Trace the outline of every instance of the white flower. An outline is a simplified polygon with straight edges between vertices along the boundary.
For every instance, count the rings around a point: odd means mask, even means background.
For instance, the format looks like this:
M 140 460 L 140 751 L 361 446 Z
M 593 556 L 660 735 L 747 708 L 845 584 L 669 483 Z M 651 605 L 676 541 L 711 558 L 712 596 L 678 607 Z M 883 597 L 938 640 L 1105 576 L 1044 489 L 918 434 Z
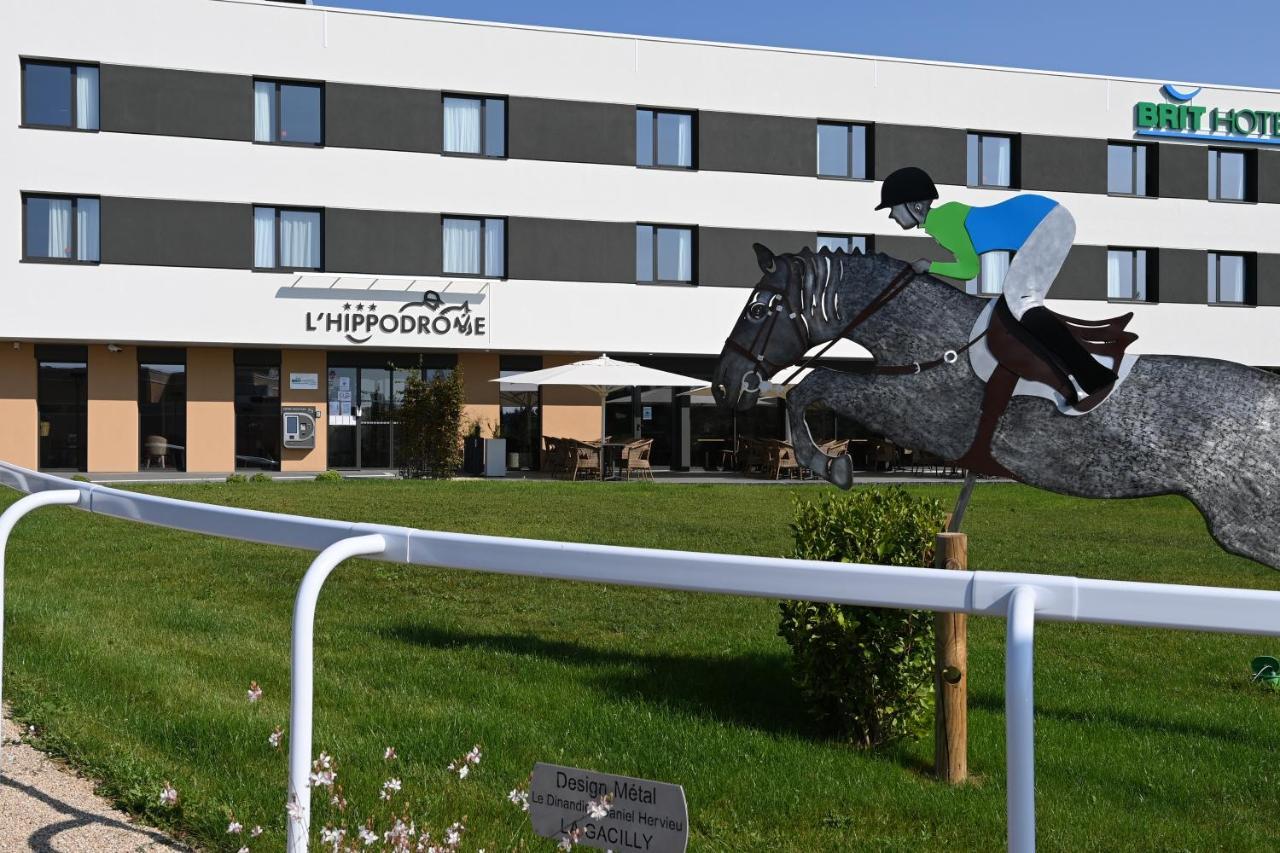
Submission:
M 466 830 L 461 822 L 456 822 L 445 829 L 445 843 L 451 848 L 456 848 L 461 839 L 461 834 Z
M 262 690 L 256 681 L 252 681 L 247 692 L 247 699 L 249 703 L 257 703 L 262 697 Z
M 323 751 L 313 763 L 312 771 L 309 777 L 309 781 L 312 786 L 332 787 L 336 778 L 333 758 Z
M 458 774 L 460 779 L 465 779 L 469 774 L 470 770 L 470 766 L 480 764 L 482 752 L 477 744 L 470 751 L 460 758 L 453 761 L 448 765 L 447 769 Z
M 303 817 L 303 808 L 296 796 L 291 795 L 286 805 L 286 811 L 290 818 L 294 820 L 301 821 Z
M 347 801 L 342 794 L 340 785 L 337 785 L 330 799 L 330 805 L 334 806 L 341 811 L 345 811 L 347 807 Z
M 233 819 L 229 824 L 226 830 L 227 834 L 240 834 L 243 830 L 242 824 Z
M 280 726 L 276 726 L 268 739 L 270 745 L 275 749 L 279 749 L 284 734 L 282 729 Z
M 380 799 L 385 800 L 389 800 L 397 793 L 401 790 L 402 785 L 400 778 L 392 778 L 387 780 L 383 783 L 380 795 Z
M 612 808 L 612 794 L 606 794 L 599 798 L 589 801 L 587 808 L 588 816 L 597 820 L 605 818 L 609 813 Z
M 251 838 L 255 838 L 261 835 L 263 831 L 262 826 L 255 825 L 250 832 Z
M 170 783 L 166 780 L 163 784 L 159 797 L 160 803 L 165 806 L 171 807 L 177 804 L 179 797 L 178 792 L 172 787 Z
M 346 829 L 326 827 L 321 831 L 321 842 L 325 844 L 331 844 L 335 853 L 339 850 L 346 834 Z
M 412 823 L 406 825 L 403 820 L 397 819 L 390 830 L 384 833 L 383 839 L 386 844 L 392 845 L 396 851 L 408 851 L 411 837 L 416 833 Z
M 250 850 L 248 846 L 243 846 L 238 849 L 237 853 L 250 853 Z
M 512 803 L 521 807 L 523 811 L 529 811 L 529 796 L 528 792 L 519 788 L 515 788 L 507 795 L 507 799 Z
M 391 746 L 387 746 L 385 750 L 384 755 L 384 761 L 391 761 L 397 759 L 397 754 L 395 748 Z
M 363 842 L 364 846 L 369 846 L 378 842 L 378 835 L 366 826 L 360 830 L 359 835 L 360 840 Z

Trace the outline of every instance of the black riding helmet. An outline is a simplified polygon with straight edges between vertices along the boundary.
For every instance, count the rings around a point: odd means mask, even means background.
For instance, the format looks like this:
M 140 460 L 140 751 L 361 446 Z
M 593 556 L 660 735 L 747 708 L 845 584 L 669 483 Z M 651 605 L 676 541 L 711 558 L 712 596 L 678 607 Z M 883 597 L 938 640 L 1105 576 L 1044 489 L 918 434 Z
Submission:
M 917 167 L 905 167 L 893 171 L 882 183 L 881 202 L 875 209 L 879 210 L 889 208 L 895 205 L 927 200 L 935 200 L 939 198 L 935 184 L 927 172 Z

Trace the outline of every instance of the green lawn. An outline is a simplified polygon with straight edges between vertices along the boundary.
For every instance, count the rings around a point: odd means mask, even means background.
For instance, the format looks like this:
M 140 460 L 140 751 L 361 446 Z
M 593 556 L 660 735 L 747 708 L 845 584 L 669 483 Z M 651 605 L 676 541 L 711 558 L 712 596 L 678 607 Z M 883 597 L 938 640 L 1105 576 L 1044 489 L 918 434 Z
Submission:
M 505 796 L 541 760 L 681 783 L 689 799 L 692 850 L 994 850 L 1004 842 L 1003 620 L 971 619 L 970 764 L 978 783 L 952 790 L 931 781 L 932 736 L 881 754 L 861 754 L 816 737 L 792 696 L 774 602 L 355 562 L 340 567 L 325 587 L 317 616 L 317 749 L 335 754 L 353 815 L 391 815 L 376 793 L 384 778 L 399 776 L 419 822 L 437 830 L 465 814 L 471 828 L 464 850 L 549 850 Z M 107 795 L 208 849 L 236 850 L 240 842 L 224 834 L 229 816 L 267 828 L 253 850 L 283 849 L 285 756 L 266 743 L 271 729 L 287 722 L 290 613 L 308 554 L 149 528 L 60 508 L 41 510 L 17 527 L 9 555 L 4 685 L 17 716 L 40 726 L 42 746 L 103 779 Z M 1280 846 L 1275 797 L 1280 775 L 1280 697 L 1249 685 L 1247 663 L 1254 654 L 1280 652 L 1280 640 L 1047 623 L 1037 635 L 1038 832 L 1042 850 L 1252 850 Z M 818 496 L 825 487 L 386 482 L 153 486 L 147 493 L 296 513 L 468 532 L 764 555 L 786 553 L 794 498 Z M 969 510 L 970 567 L 1278 589 L 1280 574 L 1219 552 L 1192 506 L 1176 498 L 1106 503 L 1067 499 L 1009 485 L 981 485 Z M 484 760 L 467 780 L 451 778 L 444 766 L 476 743 L 483 744 Z M 166 778 L 181 792 L 180 808 L 162 809 L 156 797 Z M 244 699 L 251 679 L 266 693 L 256 706 Z M 951 502 L 956 486 L 918 489 Z M 391 769 L 381 759 L 388 744 L 401 756 Z

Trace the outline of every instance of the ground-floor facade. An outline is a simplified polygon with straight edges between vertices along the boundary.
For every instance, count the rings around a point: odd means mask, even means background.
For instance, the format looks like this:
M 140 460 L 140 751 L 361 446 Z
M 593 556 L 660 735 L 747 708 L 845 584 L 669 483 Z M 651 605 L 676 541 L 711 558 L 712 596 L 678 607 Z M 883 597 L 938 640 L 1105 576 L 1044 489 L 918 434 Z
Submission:
M 395 470 L 401 465 L 398 413 L 410 372 L 463 371 L 466 418 L 479 422 L 484 435 L 505 437 L 508 469 L 538 471 L 545 437 L 592 439 L 600 437 L 600 400 L 592 391 L 569 387 L 535 387 L 492 380 L 592 356 L 585 353 L 510 354 L 470 351 L 344 350 L 16 342 L 0 348 L 0 458 L 34 469 L 71 472 L 112 473 L 159 470 L 209 474 L 249 470 L 316 472 L 326 470 Z M 721 411 L 708 392 L 666 388 L 626 388 L 612 393 L 606 405 L 607 432 L 615 439 L 652 438 L 654 464 L 678 470 L 722 467 L 739 437 L 786 438 L 787 430 L 780 400 L 769 400 L 747 414 Z M 716 358 L 703 356 L 634 357 L 652 366 L 710 380 Z M 313 448 L 285 446 L 286 413 L 300 409 L 313 414 L 317 422 Z M 836 416 L 817 414 L 812 424 L 819 441 L 850 431 Z

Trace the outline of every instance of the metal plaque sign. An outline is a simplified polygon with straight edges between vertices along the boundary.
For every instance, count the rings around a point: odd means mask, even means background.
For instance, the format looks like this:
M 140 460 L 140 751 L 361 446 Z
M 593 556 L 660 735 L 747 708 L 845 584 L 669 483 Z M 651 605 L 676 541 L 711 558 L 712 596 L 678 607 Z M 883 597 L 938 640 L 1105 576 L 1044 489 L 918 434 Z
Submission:
M 541 836 L 560 841 L 571 839 L 575 844 L 614 851 L 650 851 L 654 853 L 685 853 L 688 837 L 687 804 L 682 786 L 543 763 L 534 766 L 529 795 L 529 812 L 533 830 Z

